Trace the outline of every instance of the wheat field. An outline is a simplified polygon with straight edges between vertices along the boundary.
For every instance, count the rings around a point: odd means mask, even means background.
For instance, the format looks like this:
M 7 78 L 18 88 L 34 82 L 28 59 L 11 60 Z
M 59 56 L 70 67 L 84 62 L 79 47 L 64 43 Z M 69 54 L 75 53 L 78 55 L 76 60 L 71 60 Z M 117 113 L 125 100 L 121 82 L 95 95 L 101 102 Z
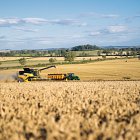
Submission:
M 50 58 L 55 58 L 57 63 L 65 62 L 64 59 L 64 57 L 25 57 L 24 58 L 28 61 L 26 61 L 26 65 L 34 65 L 43 64 L 47 64 L 51 63 L 49 61 Z M 0 67 L 7 67 L 20 66 L 19 59 L 22 58 L 24 57 L 21 57 L 0 57 L 0 61 L 1 63 Z M 100 56 L 94 56 L 92 57 L 77 57 L 75 58 L 75 62 L 77 61 L 92 60 L 102 59 L 102 57 Z M 126 57 L 114 56 L 107 56 L 107 58 L 124 58 Z
M 140 60 L 136 59 L 118 60 L 101 61 L 97 62 L 84 64 L 79 64 L 61 65 L 57 65 L 56 68 L 47 69 L 47 70 L 41 72 L 41 76 L 44 78 L 47 78 L 47 74 L 54 73 L 74 73 L 80 77 L 81 81 L 104 80 L 124 80 L 124 78 L 128 78 L 131 80 L 140 80 Z M 8 80 L 12 79 L 11 77 L 17 73 L 19 71 L 16 69 L 11 69 L 9 70 L 1 70 L 0 73 L 0 81 L 5 80 L 9 81 Z
M 64 61 L 64 57 L 23 57 L 32 61 L 42 61 L 46 60 L 47 62 L 50 58 L 54 58 L 59 61 Z M 100 58 L 101 60 L 102 56 L 92 56 L 90 57 L 76 57 L 75 60 L 84 60 L 82 59 L 87 60 L 91 59 L 92 60 Z M 19 60 L 20 58 L 24 58 L 22 57 L 0 57 L 0 61 L 4 61 Z M 105 58 L 123 58 L 124 57 L 125 59 L 125 56 L 121 57 L 122 56 L 108 56 Z
M 5 61 L 18 60 L 22 58 L 24 58 L 22 57 L 0 57 L 0 61 Z M 30 58 L 30 57 L 23 57 L 25 58 L 28 59 L 26 58 Z
M 99 82 L 51 82 L 7 83 L 1 83 L 0 86 L 0 140 L 68 140 L 133 140 L 140 140 L 140 81 L 113 81 L 115 82 L 107 81 L 101 81 Z
M 56 67 L 58 68 L 54 69 L 50 69 L 43 71 L 42 72 L 42 76 L 45 77 L 47 73 L 67 73 L 72 72 L 79 76 L 81 79 L 82 80 L 124 80 L 125 77 L 127 77 L 131 79 L 132 80 L 140 80 L 140 60 L 136 59 L 130 59 L 126 60 L 113 60 L 97 62 L 93 63 L 81 64 L 61 65 Z

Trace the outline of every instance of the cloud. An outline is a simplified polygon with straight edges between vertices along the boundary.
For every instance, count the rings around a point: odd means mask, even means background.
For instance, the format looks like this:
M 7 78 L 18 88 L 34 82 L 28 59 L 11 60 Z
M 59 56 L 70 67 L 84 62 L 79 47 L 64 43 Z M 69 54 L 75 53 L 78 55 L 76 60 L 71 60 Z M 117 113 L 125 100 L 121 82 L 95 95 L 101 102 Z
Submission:
M 18 27 L 14 27 L 13 29 L 20 31 L 29 32 L 38 32 L 38 29 L 32 29 L 21 27 L 22 28 Z
M 118 18 L 120 16 L 118 15 L 112 14 L 104 15 L 105 14 L 101 15 L 101 17 L 106 18 Z
M 91 42 L 91 39 L 95 41 L 97 45 L 98 43 L 103 45 L 106 44 L 112 45 L 121 44 L 125 45 L 130 44 L 128 45 L 133 44 L 137 43 L 136 42 L 136 41 L 133 42 L 134 39 L 138 40 L 138 38 L 140 34 L 138 28 L 128 28 L 127 26 L 123 25 L 110 25 L 112 26 L 107 26 L 107 27 L 95 30 L 89 31 L 87 31 L 89 38 L 91 38 L 90 40 Z M 140 42 L 139 40 L 138 42 Z
M 113 26 L 109 26 L 103 29 L 96 30 L 89 33 L 89 36 L 94 36 L 105 35 L 114 34 L 123 33 L 128 31 L 127 27 L 122 25 L 111 25 Z
M 4 18 L 0 18 L 0 28 L 2 26 L 3 27 L 7 26 L 16 25 L 20 23 L 22 21 L 20 19 L 14 18 L 10 18 L 6 19 Z
M 101 18 L 118 18 L 120 16 L 116 14 L 103 14 L 91 12 L 87 13 L 84 13 L 79 16 L 80 17 L 88 17 Z
M 99 31 L 92 31 L 94 32 L 90 32 L 90 36 L 97 36 L 101 34 L 101 32 Z
M 37 24 L 49 23 L 48 22 L 48 20 L 41 18 L 22 18 L 24 19 L 19 19 L 24 23 Z
M 56 20 L 50 20 L 49 23 L 54 24 L 67 25 L 74 25 L 81 26 L 85 26 L 88 24 L 86 23 L 82 23 L 79 21 L 75 19 L 66 19 L 62 20 L 58 19 Z
M 47 24 L 51 24 L 66 25 L 70 25 L 81 26 L 85 26 L 88 24 L 86 23 L 82 23 L 79 21 L 75 19 L 59 19 L 49 20 L 42 18 L 0 18 L 0 27 L 16 26 L 19 25 L 31 24 L 36 25 Z
M 123 32 L 127 30 L 126 26 L 120 25 L 116 25 L 114 26 L 110 26 L 106 29 L 110 32 L 108 33 L 118 33 Z

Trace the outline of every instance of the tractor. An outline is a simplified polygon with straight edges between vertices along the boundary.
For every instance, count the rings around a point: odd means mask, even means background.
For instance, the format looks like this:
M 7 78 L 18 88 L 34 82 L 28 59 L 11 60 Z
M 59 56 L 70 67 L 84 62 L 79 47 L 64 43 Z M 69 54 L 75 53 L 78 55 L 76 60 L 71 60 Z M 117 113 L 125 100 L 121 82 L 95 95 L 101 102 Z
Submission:
M 65 74 L 48 74 L 48 79 L 55 80 L 67 80 L 65 81 L 70 80 L 80 80 L 80 78 L 73 73 L 69 73 Z

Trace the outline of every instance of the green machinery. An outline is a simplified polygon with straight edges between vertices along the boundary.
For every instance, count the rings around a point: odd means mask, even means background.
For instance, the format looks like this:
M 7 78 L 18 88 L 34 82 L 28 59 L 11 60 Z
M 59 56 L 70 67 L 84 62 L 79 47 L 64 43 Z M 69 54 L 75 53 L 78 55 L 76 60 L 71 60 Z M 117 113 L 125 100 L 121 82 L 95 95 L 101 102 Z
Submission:
M 79 76 L 78 76 L 73 73 L 68 73 L 67 76 L 67 80 L 80 80 Z

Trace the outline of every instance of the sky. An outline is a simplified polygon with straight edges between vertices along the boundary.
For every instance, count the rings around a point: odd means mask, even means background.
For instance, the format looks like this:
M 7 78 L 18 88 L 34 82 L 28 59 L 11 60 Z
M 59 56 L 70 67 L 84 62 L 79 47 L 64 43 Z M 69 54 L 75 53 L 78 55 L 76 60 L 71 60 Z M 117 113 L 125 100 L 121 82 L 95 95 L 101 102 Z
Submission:
M 75 46 L 88 44 L 100 46 L 123 46 L 140 45 L 140 0 L 0 0 L 0 50 L 9 49 L 15 50 L 28 49 L 36 49 L 59 48 L 73 47 Z

